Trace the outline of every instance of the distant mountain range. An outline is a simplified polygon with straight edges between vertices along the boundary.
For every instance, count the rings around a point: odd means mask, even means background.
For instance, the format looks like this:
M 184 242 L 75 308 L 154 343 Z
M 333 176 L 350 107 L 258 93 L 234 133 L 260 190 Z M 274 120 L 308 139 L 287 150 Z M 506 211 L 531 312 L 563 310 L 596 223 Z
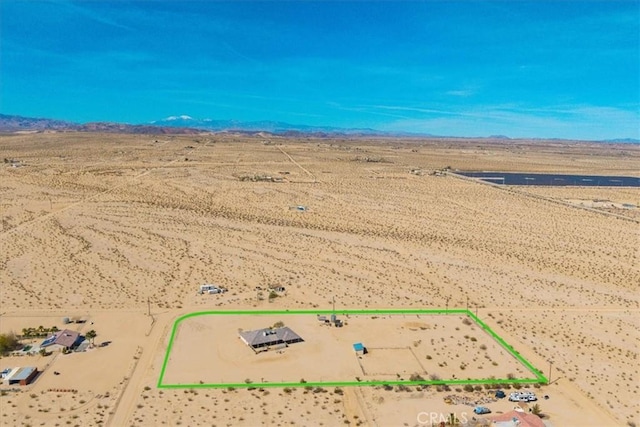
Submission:
M 297 136 L 310 135 L 324 137 L 343 135 L 356 136 L 397 136 L 398 134 L 378 131 L 371 129 L 348 129 L 333 127 L 319 127 L 303 125 L 292 125 L 287 123 L 270 121 L 260 121 L 246 122 L 234 120 L 215 120 L 209 119 L 199 120 L 186 115 L 172 116 L 146 124 L 128 124 L 109 122 L 93 122 L 81 124 L 59 120 L 44 118 L 32 118 L 13 115 L 0 114 L 0 132 L 39 131 L 64 131 L 130 133 L 139 134 L 196 134 L 204 132 L 229 132 L 253 134 L 258 133 L 266 133 L 284 136 Z
M 175 127 L 167 127 L 151 125 L 135 125 L 107 122 L 95 122 L 82 124 L 46 118 L 31 118 L 13 115 L 0 114 L 0 132 L 39 131 L 68 131 L 91 132 L 127 133 L 144 134 L 196 134 L 202 132 L 196 129 L 191 129 Z
M 392 133 L 366 128 L 346 128 L 319 126 L 299 125 L 295 125 L 287 123 L 274 121 L 248 121 L 228 120 L 196 119 L 186 115 L 172 116 L 150 123 L 155 126 L 192 128 L 218 132 L 223 131 L 258 132 L 266 132 L 279 135 L 295 133 L 310 134 L 319 134 L 368 135 L 397 135 L 396 133 Z
M 0 114 L 0 132 L 9 133 L 24 131 L 67 131 L 90 132 L 126 133 L 143 134 L 198 134 L 204 132 L 227 132 L 251 134 L 266 133 L 281 136 L 293 136 L 302 137 L 306 136 L 323 137 L 357 136 L 370 137 L 422 137 L 455 138 L 424 133 L 394 132 L 389 132 L 366 128 L 346 128 L 319 126 L 297 125 L 274 121 L 252 121 L 196 119 L 187 115 L 170 116 L 163 119 L 143 124 L 127 124 L 111 122 L 91 122 L 82 124 L 47 118 L 33 118 L 14 115 Z M 640 139 L 624 138 L 607 140 L 601 142 L 618 143 L 640 143 Z M 492 135 L 485 139 L 511 140 L 508 136 L 499 135 Z

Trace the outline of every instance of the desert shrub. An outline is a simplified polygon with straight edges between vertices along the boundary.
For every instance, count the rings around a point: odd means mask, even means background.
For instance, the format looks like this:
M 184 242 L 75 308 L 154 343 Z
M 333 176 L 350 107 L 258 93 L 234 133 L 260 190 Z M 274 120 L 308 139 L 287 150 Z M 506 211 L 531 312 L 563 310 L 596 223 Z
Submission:
M 411 380 L 409 381 L 424 381 L 424 378 L 420 375 L 416 373 L 412 374 L 409 379 Z
M 10 333 L 0 334 L 0 354 L 4 355 L 9 352 L 20 348 L 21 345 L 17 337 L 14 332 L 8 332 Z

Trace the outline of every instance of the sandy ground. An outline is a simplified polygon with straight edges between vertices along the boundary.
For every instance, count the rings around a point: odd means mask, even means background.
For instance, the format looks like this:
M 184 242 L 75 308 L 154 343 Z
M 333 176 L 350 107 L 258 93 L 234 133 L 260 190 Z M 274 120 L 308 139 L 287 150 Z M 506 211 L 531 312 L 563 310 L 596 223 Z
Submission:
M 636 210 L 584 209 L 566 201 L 595 199 L 639 205 L 640 189 L 502 188 L 431 172 L 447 167 L 463 170 L 539 171 L 637 176 L 640 153 L 638 146 L 545 142 L 439 140 L 435 141 L 295 140 L 238 136 L 203 135 L 194 137 L 110 135 L 65 133 L 1 136 L 0 147 L 4 158 L 19 160 L 22 167 L 0 167 L 1 214 L 0 255 L 0 333 L 29 327 L 62 325 L 62 317 L 81 316 L 95 323 L 76 326 L 97 331 L 96 342 L 111 341 L 109 345 L 82 353 L 0 358 L 0 368 L 17 365 L 37 366 L 44 371 L 33 385 L 14 391 L 4 387 L 0 399 L 1 425 L 347 425 L 424 425 L 417 416 L 422 412 L 471 413 L 472 405 L 446 405 L 442 397 L 453 394 L 473 399 L 480 392 L 428 389 L 401 391 L 367 387 L 230 390 L 225 389 L 163 390 L 156 387 L 171 326 L 182 314 L 209 309 L 330 308 L 334 296 L 338 308 L 469 307 L 535 365 L 551 372 L 552 384 L 534 391 L 551 399 L 538 402 L 551 425 L 630 425 L 640 422 L 638 367 L 639 332 L 638 301 L 640 229 Z M 258 300 L 255 288 L 272 284 L 286 286 L 287 293 L 274 301 Z M 201 283 L 218 283 L 230 289 L 223 295 L 196 295 Z M 487 404 L 494 412 L 510 410 L 513 405 L 503 401 Z M 255 176 L 279 177 L 283 182 L 251 181 Z M 422 343 L 428 343 L 436 331 L 426 330 Z M 321 369 L 309 364 L 309 377 Z
M 411 375 L 419 375 L 426 379 L 470 379 L 495 378 L 506 379 L 510 375 L 516 378 L 536 378 L 534 374 L 501 346 L 487 333 L 464 317 L 455 315 L 358 315 L 340 316 L 346 325 L 340 328 L 321 325 L 313 315 L 205 315 L 185 319 L 178 324 L 163 383 L 168 384 L 216 384 L 227 383 L 298 382 L 302 378 L 309 382 L 340 382 L 400 380 L 409 380 Z M 248 331 L 267 327 L 282 322 L 305 340 L 294 344 L 285 349 L 256 353 L 239 340 L 238 329 Z M 367 355 L 356 355 L 351 344 L 361 342 L 369 349 Z

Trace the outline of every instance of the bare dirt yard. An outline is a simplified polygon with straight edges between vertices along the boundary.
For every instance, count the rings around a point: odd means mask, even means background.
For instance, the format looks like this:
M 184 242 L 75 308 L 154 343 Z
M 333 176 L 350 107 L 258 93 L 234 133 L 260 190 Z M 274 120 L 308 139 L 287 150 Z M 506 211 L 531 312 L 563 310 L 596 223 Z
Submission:
M 178 324 L 162 384 L 219 384 L 276 382 L 283 383 L 298 382 L 302 379 L 309 382 L 408 381 L 411 377 L 429 379 L 481 379 L 536 378 L 533 374 L 487 333 L 464 316 L 452 315 L 348 315 L 345 326 L 338 328 L 325 325 L 312 315 L 220 315 L 210 314 L 185 319 Z M 240 339 L 238 331 L 268 328 L 280 321 L 303 338 L 303 342 L 291 344 L 286 348 L 257 352 L 251 349 Z M 355 353 L 353 343 L 364 343 L 367 354 Z
M 173 322 L 182 315 L 204 310 L 330 309 L 334 297 L 338 309 L 468 307 L 552 381 L 533 391 L 550 397 L 537 402 L 549 425 L 635 425 L 640 424 L 639 333 L 640 233 L 638 211 L 640 188 L 500 187 L 453 176 L 447 170 L 518 171 L 639 176 L 640 146 L 556 141 L 434 139 L 288 138 L 226 134 L 179 136 L 122 135 L 66 132 L 0 135 L 0 150 L 7 162 L 0 164 L 0 333 L 21 333 L 23 328 L 61 326 L 63 317 L 83 316 L 89 323 L 72 325 L 82 334 L 94 328 L 97 342 L 112 342 L 80 353 L 0 357 L 0 367 L 36 366 L 43 371 L 31 386 L 0 386 L 1 426 L 294 425 L 428 425 L 422 413 L 453 413 L 474 423 L 472 408 L 479 401 L 496 413 L 513 410 L 513 402 L 491 400 L 492 390 L 465 391 L 461 386 L 260 388 L 261 370 L 228 370 L 217 377 L 256 381 L 255 389 L 156 389 Z M 296 351 L 311 359 L 333 349 L 346 377 L 355 377 L 359 369 L 350 342 L 374 343 L 379 338 L 398 339 L 398 346 L 410 347 L 428 375 L 489 376 L 517 371 L 465 324 L 439 327 L 433 319 L 406 319 L 428 325 L 427 330 L 370 318 L 375 327 L 352 325 L 330 332 L 313 323 L 296 326 L 305 340 L 276 355 L 293 360 Z M 185 370 L 170 370 L 176 381 L 217 380 L 198 350 L 221 348 L 198 344 L 228 332 L 234 350 L 225 357 L 260 358 L 238 342 L 237 329 L 266 326 L 261 322 L 230 326 L 224 333 L 204 323 L 202 331 L 182 331 L 180 339 L 193 340 L 192 352 L 174 356 Z M 417 369 L 406 352 L 394 356 L 407 363 L 387 369 L 385 349 L 362 365 L 377 375 L 409 376 Z M 343 375 L 297 359 L 295 379 Z M 274 299 L 259 296 L 255 287 L 284 286 L 286 291 Z M 229 289 L 224 294 L 198 295 L 202 283 L 216 283 Z M 351 334 L 343 346 L 331 333 Z

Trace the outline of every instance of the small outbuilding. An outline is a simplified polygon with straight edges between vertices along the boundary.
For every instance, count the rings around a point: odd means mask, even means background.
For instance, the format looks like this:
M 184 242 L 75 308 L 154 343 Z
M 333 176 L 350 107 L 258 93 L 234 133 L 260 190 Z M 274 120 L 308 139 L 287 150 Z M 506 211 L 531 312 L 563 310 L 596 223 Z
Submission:
M 363 354 L 363 355 L 367 353 L 367 350 L 365 346 L 361 343 L 354 343 L 353 345 L 354 351 L 358 354 Z
M 9 385 L 13 385 L 17 384 L 25 386 L 29 384 L 38 374 L 38 369 L 35 367 L 25 367 L 20 369 L 9 377 L 6 380 Z

